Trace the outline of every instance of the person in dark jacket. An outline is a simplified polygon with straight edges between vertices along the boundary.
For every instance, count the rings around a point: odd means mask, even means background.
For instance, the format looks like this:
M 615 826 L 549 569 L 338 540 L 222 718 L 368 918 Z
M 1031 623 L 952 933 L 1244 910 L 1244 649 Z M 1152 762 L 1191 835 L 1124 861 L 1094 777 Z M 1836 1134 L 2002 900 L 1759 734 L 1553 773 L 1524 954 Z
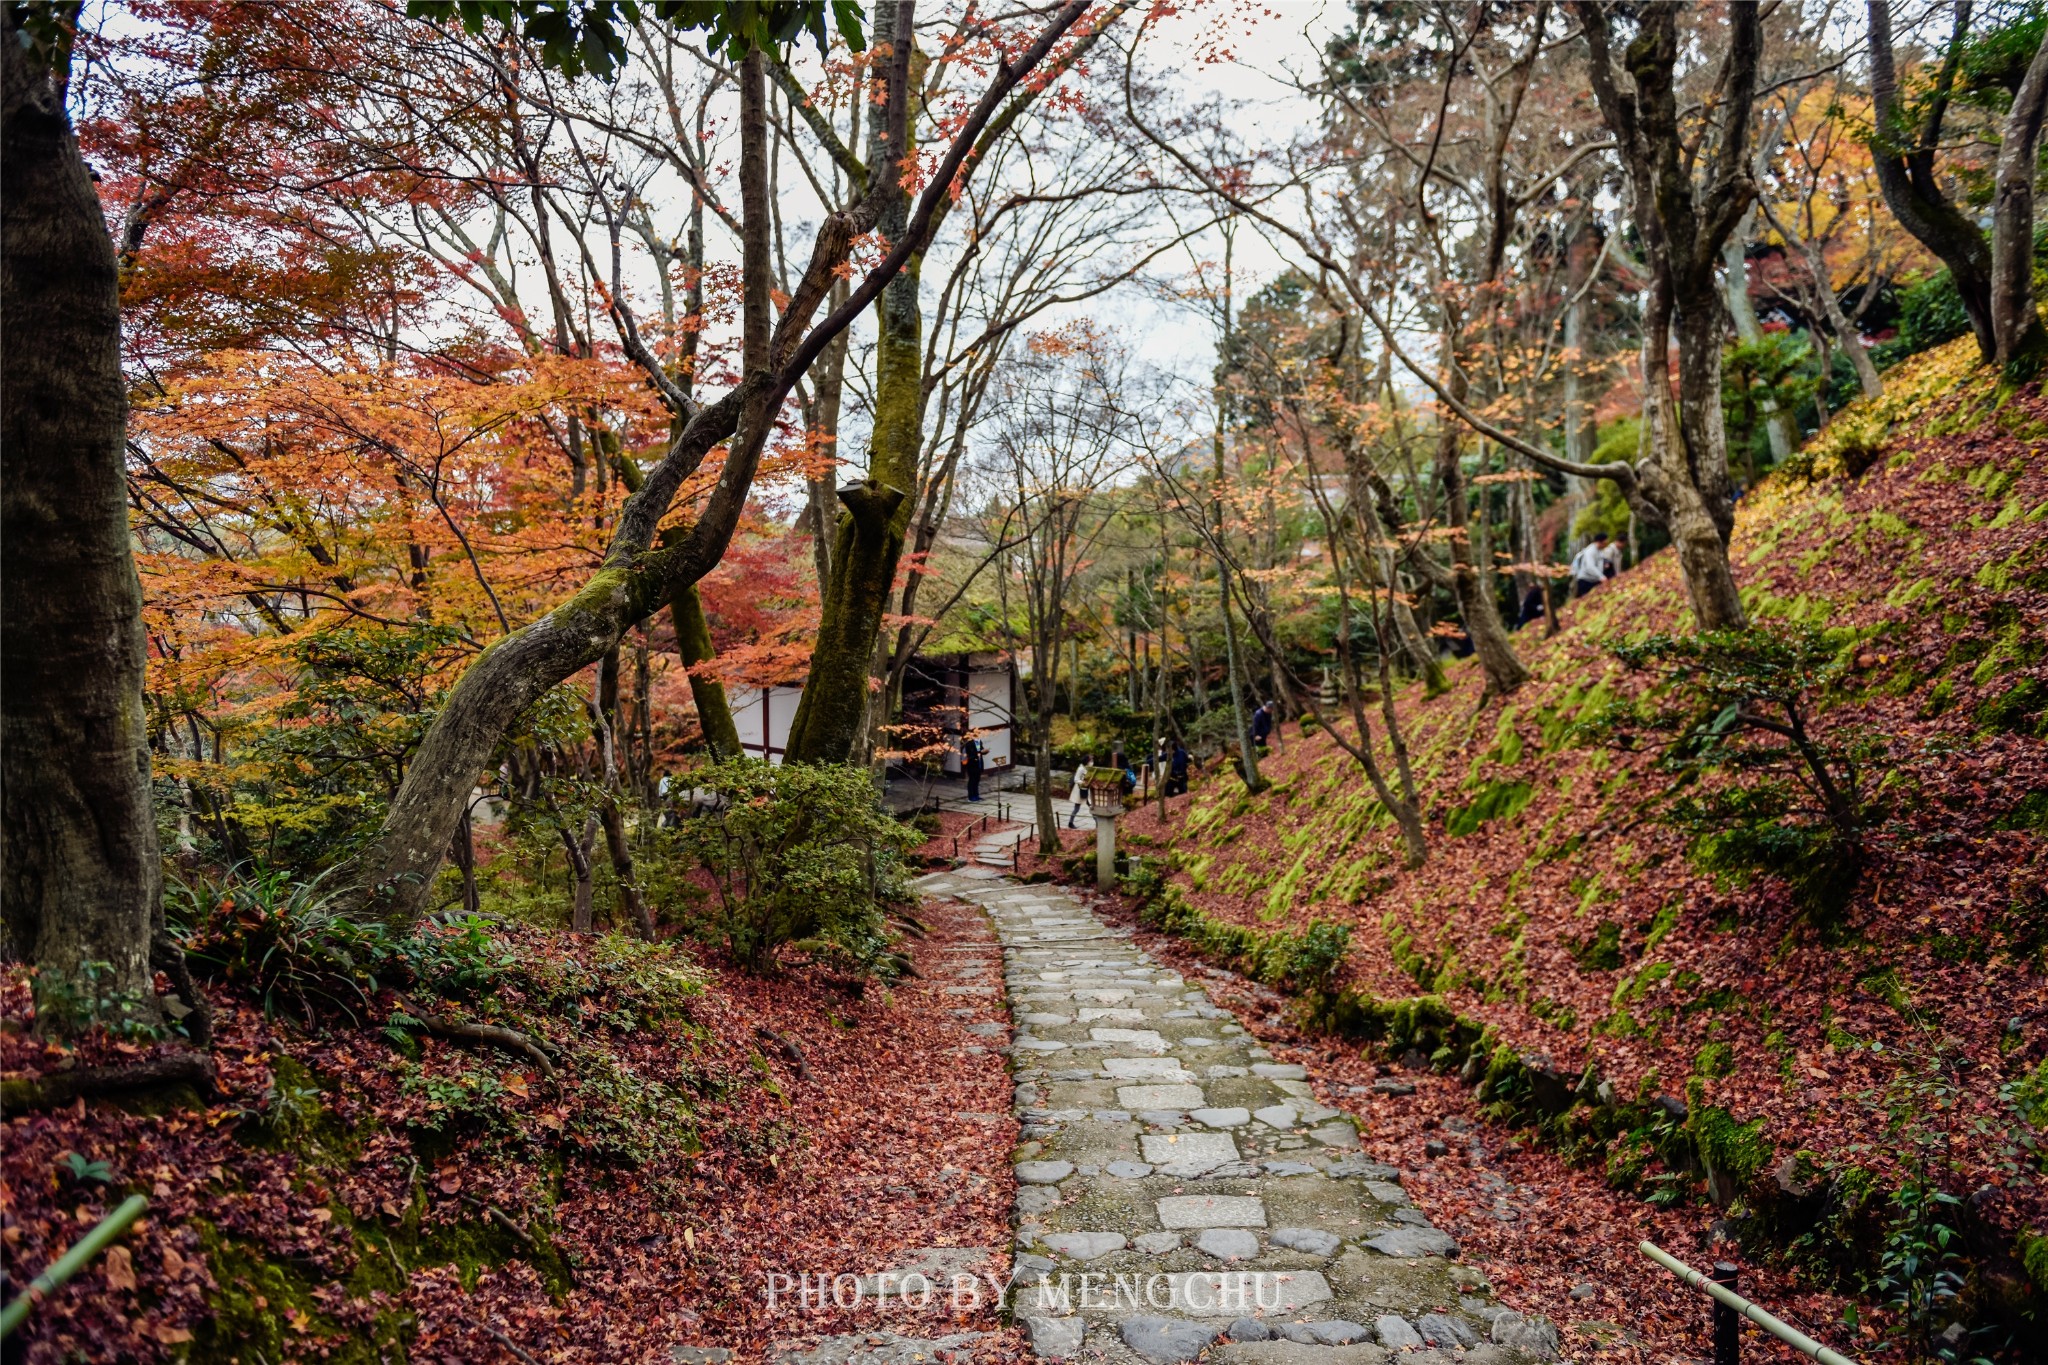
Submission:
M 1169 769 L 1169 779 L 1166 793 L 1169 797 L 1186 794 L 1188 790 L 1188 779 L 1191 760 L 1189 752 L 1181 742 L 1177 741 L 1173 745 Z
M 1525 627 L 1543 618 L 1546 612 L 1545 591 L 1541 581 L 1532 584 L 1521 600 L 1518 625 Z
M 1273 730 L 1274 720 L 1271 702 L 1262 701 L 1252 715 L 1252 737 L 1256 746 L 1262 750 L 1267 747 Z
M 969 802 L 981 801 L 980 787 L 986 759 L 986 746 L 978 737 L 970 736 L 963 743 L 963 765 L 966 773 Z

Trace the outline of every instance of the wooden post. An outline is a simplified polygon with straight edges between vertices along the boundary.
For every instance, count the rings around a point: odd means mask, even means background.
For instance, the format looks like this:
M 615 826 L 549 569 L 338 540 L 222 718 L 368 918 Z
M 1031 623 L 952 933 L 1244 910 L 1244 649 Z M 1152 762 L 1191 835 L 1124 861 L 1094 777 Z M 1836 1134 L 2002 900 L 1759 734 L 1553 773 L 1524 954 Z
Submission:
M 1734 1309 L 1717 1299 L 1712 1301 L 1711 1317 L 1714 1357 L 1715 1365 L 1739 1365 L 1739 1334 L 1740 1318 Z M 1712 1279 L 1732 1292 L 1737 1292 L 1739 1271 L 1736 1265 L 1725 1262 L 1716 1262 L 1712 1268 Z

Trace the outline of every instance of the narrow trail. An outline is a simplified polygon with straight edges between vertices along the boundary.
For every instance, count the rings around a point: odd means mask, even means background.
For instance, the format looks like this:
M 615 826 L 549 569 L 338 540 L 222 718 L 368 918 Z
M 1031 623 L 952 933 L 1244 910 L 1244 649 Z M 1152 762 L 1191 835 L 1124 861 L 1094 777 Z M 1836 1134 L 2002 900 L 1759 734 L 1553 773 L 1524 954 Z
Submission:
M 1423 1361 L 1517 1362 L 1556 1355 L 1554 1331 L 1492 1302 L 1482 1274 L 1455 1263 L 1457 1244 L 1411 1204 L 1395 1169 L 1363 1158 L 1354 1119 L 1318 1103 L 1305 1067 L 1278 1063 L 1199 987 L 1151 958 L 1074 893 L 1053 885 L 1024 885 L 989 868 L 970 867 L 923 878 L 921 892 L 984 906 L 1003 945 L 1018 1117 L 1015 1314 L 1040 1357 L 1132 1362 L 1221 1361 L 1332 1365 L 1383 1361 L 1398 1350 Z

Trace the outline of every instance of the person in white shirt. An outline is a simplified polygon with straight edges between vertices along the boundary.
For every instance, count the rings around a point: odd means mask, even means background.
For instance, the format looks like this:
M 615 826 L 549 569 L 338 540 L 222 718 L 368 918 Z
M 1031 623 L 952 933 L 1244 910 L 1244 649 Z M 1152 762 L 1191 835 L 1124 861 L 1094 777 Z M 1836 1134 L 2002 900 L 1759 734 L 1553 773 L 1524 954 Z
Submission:
M 1614 561 L 1609 554 L 1610 537 L 1602 533 L 1580 550 L 1571 563 L 1570 569 L 1574 582 L 1573 596 L 1581 598 L 1605 581 L 1611 574 Z
M 1070 829 L 1075 828 L 1078 816 L 1087 800 L 1087 786 L 1086 782 L 1087 764 L 1076 765 L 1070 796 L 1071 808 L 1068 823 Z
M 1606 560 L 1605 577 L 1610 579 L 1616 576 L 1621 569 L 1623 557 L 1623 545 L 1619 539 L 1614 539 L 1610 544 L 1606 552 Z

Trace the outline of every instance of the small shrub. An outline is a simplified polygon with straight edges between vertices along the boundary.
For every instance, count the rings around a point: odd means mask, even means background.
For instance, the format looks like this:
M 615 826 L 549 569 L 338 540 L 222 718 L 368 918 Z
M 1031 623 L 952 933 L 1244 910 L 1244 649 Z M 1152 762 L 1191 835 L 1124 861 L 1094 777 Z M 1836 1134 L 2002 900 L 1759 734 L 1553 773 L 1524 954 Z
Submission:
M 1341 968 L 1350 944 L 1351 926 L 1316 919 L 1301 934 L 1290 937 L 1282 970 L 1285 979 L 1297 989 L 1307 991 L 1324 991 L 1332 984 Z
M 751 758 L 717 762 L 692 772 L 692 784 L 717 796 L 721 809 L 687 822 L 680 841 L 711 874 L 715 888 L 714 927 L 737 958 L 757 971 L 769 969 L 785 946 L 831 961 L 861 976 L 899 974 L 904 960 L 890 951 L 885 916 L 890 905 L 910 900 L 905 855 L 921 840 L 881 807 L 866 768 L 807 764 L 771 765 Z
M 1825 922 L 1840 914 L 1861 875 L 1867 817 L 1860 776 L 1883 748 L 1873 738 L 1816 727 L 1815 712 L 1843 682 L 1850 637 L 1840 631 L 1756 628 L 1686 636 L 1654 635 L 1614 651 L 1628 668 L 1654 674 L 1660 683 L 1635 700 L 1613 702 L 1581 723 L 1582 733 L 1629 750 L 1648 740 L 1660 746 L 1659 768 L 1673 778 L 1663 817 L 1694 835 L 1693 856 L 1711 871 L 1772 873 L 1785 879 L 1804 908 Z
M 647 1077 L 602 1051 L 591 1049 L 575 1056 L 576 1096 L 566 1131 L 567 1140 L 595 1161 L 634 1169 L 693 1155 L 701 1150 L 694 1108 L 685 1093 L 664 1082 Z
M 189 953 L 213 979 L 245 990 L 273 1015 L 281 1005 L 293 1008 L 310 1022 L 321 1012 L 338 1012 L 354 1019 L 380 989 L 416 989 L 448 998 L 472 998 L 488 993 L 510 967 L 510 951 L 490 935 L 482 921 L 469 917 L 450 924 L 426 921 L 412 935 L 398 936 L 378 920 L 358 921 L 340 911 L 338 890 L 323 885 L 323 878 L 299 882 L 280 869 L 233 868 L 218 881 L 173 879 L 166 887 L 166 919 L 187 938 Z
M 1752 483 L 1771 454 L 1766 429 L 1769 408 L 1783 414 L 1795 414 L 1812 400 L 1820 381 L 1813 371 L 1811 346 L 1805 339 L 1781 332 L 1765 334 L 1758 342 L 1733 345 L 1723 359 L 1722 403 L 1732 456 L 1740 452 Z

